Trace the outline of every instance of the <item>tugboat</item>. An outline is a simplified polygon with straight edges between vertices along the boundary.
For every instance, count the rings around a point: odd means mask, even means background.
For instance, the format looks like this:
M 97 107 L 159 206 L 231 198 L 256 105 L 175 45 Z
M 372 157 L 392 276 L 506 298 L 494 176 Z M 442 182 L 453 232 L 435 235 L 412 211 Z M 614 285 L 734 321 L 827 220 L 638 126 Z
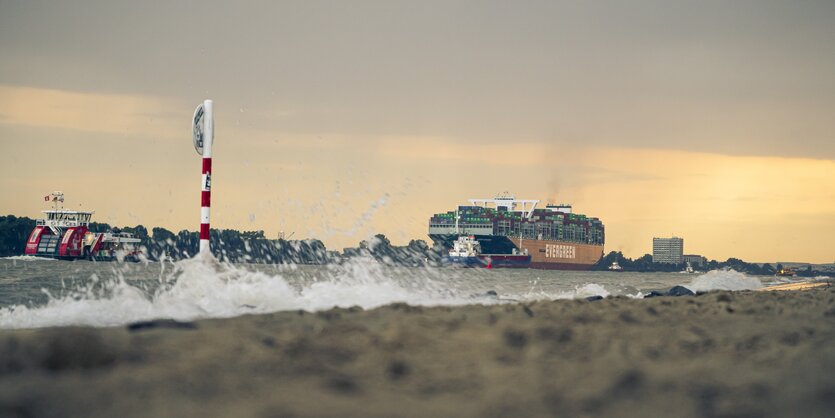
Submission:
M 614 261 L 608 268 L 610 271 L 621 272 L 623 271 L 623 267 L 619 265 L 620 264 L 616 261 Z
M 115 230 L 103 233 L 89 231 L 90 219 L 95 212 L 66 210 L 58 206 L 64 202 L 64 196 L 62 192 L 54 192 L 44 197 L 46 201 L 52 201 L 54 205 L 53 209 L 41 211 L 46 215 L 45 219 L 39 219 L 26 244 L 24 254 L 33 256 L 69 260 L 87 259 L 97 261 L 139 261 L 141 253 L 135 246 L 141 241 L 128 233 Z
M 525 268 L 530 266 L 531 260 L 531 256 L 525 253 L 519 253 L 515 251 L 511 254 L 481 254 L 481 245 L 475 236 L 459 236 L 448 253 L 448 256 L 443 259 L 444 263 L 455 266 L 468 267 L 503 268 Z
M 482 259 L 478 257 L 481 247 L 478 241 L 472 236 L 460 236 L 457 240 L 453 242 L 453 246 L 448 252 L 448 256 L 443 259 L 444 263 L 455 266 L 468 267 L 482 267 L 486 266 Z

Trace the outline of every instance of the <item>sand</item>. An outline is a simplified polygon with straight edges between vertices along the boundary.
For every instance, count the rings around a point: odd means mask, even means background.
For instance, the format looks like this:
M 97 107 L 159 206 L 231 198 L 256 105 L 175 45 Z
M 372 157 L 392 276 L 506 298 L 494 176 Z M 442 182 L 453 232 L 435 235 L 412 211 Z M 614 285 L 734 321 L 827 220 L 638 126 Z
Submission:
M 372 310 L 338 309 L 317 313 L 289 312 L 183 323 L 163 322 L 116 328 L 64 328 L 0 331 L 0 417 L 102 416 L 113 417 L 165 416 L 194 417 L 410 417 L 435 416 L 466 417 L 575 416 L 823 417 L 835 415 L 835 288 L 825 287 L 803 291 L 711 293 L 686 297 L 659 297 L 641 300 L 617 298 L 501 305 L 423 308 L 397 304 Z

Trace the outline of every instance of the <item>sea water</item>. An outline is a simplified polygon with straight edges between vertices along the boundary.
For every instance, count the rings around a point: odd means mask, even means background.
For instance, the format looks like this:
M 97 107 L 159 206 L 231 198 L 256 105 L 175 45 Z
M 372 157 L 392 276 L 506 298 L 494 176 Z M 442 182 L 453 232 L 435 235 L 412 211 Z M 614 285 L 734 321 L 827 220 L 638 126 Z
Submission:
M 341 265 L 277 265 L 221 263 L 210 257 L 173 262 L 109 263 L 82 261 L 61 261 L 29 257 L 0 258 L 0 329 L 75 325 L 112 326 L 158 318 L 188 320 L 293 310 L 319 311 L 332 308 L 357 306 L 367 309 L 397 302 L 423 306 L 506 303 L 616 295 L 639 298 L 648 291 L 683 285 L 695 291 L 757 289 L 772 278 L 761 278 L 732 271 L 712 271 L 704 274 L 555 271 L 524 269 L 419 268 L 386 266 L 370 259 L 356 259 Z

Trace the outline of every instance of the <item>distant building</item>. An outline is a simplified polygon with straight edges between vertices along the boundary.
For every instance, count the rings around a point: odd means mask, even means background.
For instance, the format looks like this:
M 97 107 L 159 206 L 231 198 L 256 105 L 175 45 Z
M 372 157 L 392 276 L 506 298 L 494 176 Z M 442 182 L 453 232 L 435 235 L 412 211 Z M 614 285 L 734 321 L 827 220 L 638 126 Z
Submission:
M 683 263 L 690 263 L 691 267 L 703 267 L 707 265 L 707 259 L 700 255 L 683 255 L 682 257 Z
M 683 264 L 683 239 L 678 237 L 664 238 L 653 237 L 653 262 L 656 263 Z

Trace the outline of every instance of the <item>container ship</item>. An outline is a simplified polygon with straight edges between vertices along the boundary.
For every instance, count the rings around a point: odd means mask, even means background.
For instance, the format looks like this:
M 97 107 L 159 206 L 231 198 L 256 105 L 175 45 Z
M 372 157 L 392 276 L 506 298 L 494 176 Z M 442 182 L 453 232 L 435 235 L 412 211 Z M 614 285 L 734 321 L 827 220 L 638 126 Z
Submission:
M 436 245 L 440 245 L 447 249 L 454 249 L 459 237 L 472 237 L 478 242 L 481 258 L 500 259 L 515 259 L 528 257 L 525 264 L 518 262 L 510 263 L 514 267 L 527 267 L 539 269 L 588 270 L 602 258 L 605 239 L 604 225 L 599 219 L 574 213 L 570 204 L 548 205 L 538 209 L 539 200 L 519 200 L 507 192 L 492 199 L 469 199 L 470 206 L 458 206 L 455 210 L 433 215 L 429 221 L 429 236 Z

